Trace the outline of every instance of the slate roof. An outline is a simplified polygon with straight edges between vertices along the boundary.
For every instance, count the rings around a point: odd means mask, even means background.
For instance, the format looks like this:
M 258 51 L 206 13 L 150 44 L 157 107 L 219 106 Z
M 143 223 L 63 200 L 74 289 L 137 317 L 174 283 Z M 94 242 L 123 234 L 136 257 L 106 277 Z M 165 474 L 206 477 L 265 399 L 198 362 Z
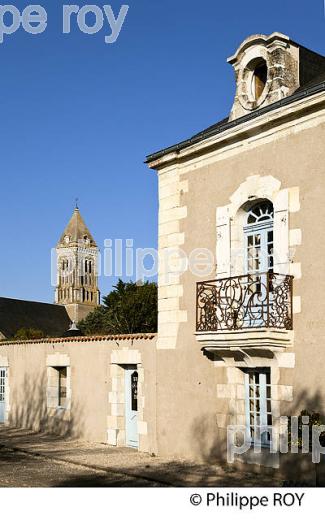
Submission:
M 246 115 L 231 121 L 230 122 L 228 117 L 207 128 L 188 139 L 154 153 L 147 156 L 145 163 L 149 163 L 161 158 L 169 153 L 177 152 L 201 141 L 235 127 L 244 122 L 249 121 L 283 106 L 287 106 L 294 102 L 308 97 L 320 92 L 325 91 L 325 71 L 307 83 L 303 87 L 299 87 L 292 95 L 263 108 L 257 109 Z
M 82 217 L 78 208 L 76 207 L 71 218 L 62 235 L 58 243 L 58 246 L 62 245 L 66 247 L 66 244 L 64 240 L 65 236 L 70 236 L 70 243 L 78 243 L 83 240 L 86 235 L 90 241 L 90 245 L 96 246 L 95 241 L 91 234 Z
M 71 321 L 64 306 L 59 305 L 35 302 L 0 297 L 0 332 L 7 338 L 12 338 L 19 329 L 24 328 L 30 328 L 37 329 L 43 332 L 45 337 L 61 337 L 69 328 Z

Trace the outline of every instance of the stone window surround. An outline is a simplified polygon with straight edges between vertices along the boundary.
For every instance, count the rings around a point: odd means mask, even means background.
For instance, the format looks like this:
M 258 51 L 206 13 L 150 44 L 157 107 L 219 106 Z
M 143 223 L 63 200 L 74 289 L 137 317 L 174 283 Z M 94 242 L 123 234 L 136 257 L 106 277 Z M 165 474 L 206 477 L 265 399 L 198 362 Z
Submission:
M 272 84 L 272 79 L 270 76 L 270 62 L 269 53 L 267 49 L 261 45 L 256 47 L 249 49 L 241 62 L 237 64 L 238 74 L 238 99 L 243 108 L 247 110 L 252 110 L 257 108 L 264 103 L 270 91 Z M 257 99 L 251 94 L 251 88 L 255 67 L 259 60 L 264 60 L 267 66 L 268 74 L 266 85 L 261 96 Z
M 226 429 L 228 425 L 236 425 L 246 427 L 245 400 L 245 391 L 244 372 L 243 367 L 235 367 L 233 366 L 226 369 L 227 384 L 217 384 L 217 397 L 220 399 L 228 399 L 228 409 L 227 413 L 217 413 L 217 422 L 218 428 Z M 271 402 L 273 437 L 274 444 L 277 445 L 283 426 L 280 421 L 281 413 L 281 403 L 293 402 L 293 387 L 290 385 L 283 385 L 279 384 L 280 378 L 280 366 L 289 366 L 285 363 L 281 364 L 281 358 L 272 360 L 255 359 L 254 368 L 270 368 L 271 380 Z M 271 456 L 272 467 L 278 467 L 279 462 L 277 452 Z M 250 463 L 251 454 L 248 452 L 240 457 L 245 462 Z M 251 462 L 261 464 L 262 458 L 257 457 Z M 288 356 L 294 356 L 292 353 Z
M 263 199 L 271 200 L 274 207 L 274 272 L 293 275 L 298 280 L 301 276 L 301 264 L 293 262 L 296 247 L 301 245 L 301 229 L 290 229 L 290 214 L 300 210 L 299 196 L 299 189 L 295 187 L 287 189 L 281 189 L 281 182 L 272 176 L 253 175 L 247 178 L 231 196 L 229 205 L 217 208 L 216 215 L 217 241 L 216 251 L 217 263 L 217 278 L 220 279 L 245 274 L 243 268 L 244 240 L 243 227 L 246 216 L 245 205 Z M 294 313 L 300 312 L 301 304 L 299 296 L 295 295 L 293 303 Z
M 145 401 L 144 392 L 144 376 L 145 372 L 142 364 L 141 353 L 137 350 L 127 348 L 120 350 L 113 350 L 111 354 L 111 363 L 110 367 L 111 383 L 111 389 L 108 398 L 110 409 L 110 414 L 107 418 L 107 441 L 108 445 L 125 447 L 126 443 L 125 416 L 125 373 L 124 368 L 131 365 L 135 366 L 138 372 L 138 424 L 139 446 L 139 451 L 148 451 L 148 425 L 144 418 Z
M 252 175 L 246 179 L 231 196 L 229 205 L 217 208 L 216 213 L 216 254 L 217 264 L 216 275 L 217 279 L 226 279 L 247 274 L 244 261 L 245 255 L 244 226 L 247 216 L 247 204 L 253 204 L 258 201 L 267 199 L 272 202 L 274 209 L 274 272 L 284 275 L 292 275 L 296 280 L 301 278 L 301 264 L 294 261 L 296 247 L 301 245 L 301 229 L 289 229 L 290 219 L 290 214 L 300 210 L 299 191 L 297 187 L 286 189 L 281 189 L 281 182 L 271 176 Z M 260 351 L 265 346 L 273 350 L 278 348 L 285 349 L 292 347 L 294 343 L 294 331 L 281 331 L 274 329 L 253 329 L 242 331 L 227 331 L 223 333 L 196 333 L 197 338 L 207 350 L 218 348 L 220 356 L 229 365 L 228 353 L 235 349 L 246 350 L 256 346 Z M 293 314 L 301 313 L 301 298 L 296 293 L 296 284 L 294 284 L 293 307 Z M 224 350 L 227 352 L 227 356 L 221 355 Z
M 71 385 L 71 369 L 70 358 L 67 354 L 56 353 L 47 356 L 46 362 L 47 370 L 47 410 L 49 415 L 52 416 L 62 415 L 62 419 L 67 420 L 71 419 L 71 400 L 72 396 Z M 66 406 L 63 408 L 58 406 L 58 394 L 57 377 L 53 372 L 58 367 L 67 368 L 67 387 Z

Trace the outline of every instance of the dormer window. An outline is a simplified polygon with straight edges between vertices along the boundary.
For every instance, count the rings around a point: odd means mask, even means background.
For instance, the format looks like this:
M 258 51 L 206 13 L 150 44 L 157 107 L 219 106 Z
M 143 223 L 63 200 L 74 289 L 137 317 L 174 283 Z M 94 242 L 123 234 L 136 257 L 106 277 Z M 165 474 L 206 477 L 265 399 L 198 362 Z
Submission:
M 260 60 L 262 61 L 258 62 L 254 69 L 253 73 L 252 84 L 253 97 L 257 102 L 261 96 L 262 95 L 266 85 L 268 72 L 267 65 L 265 61 L 266 60 Z
M 242 117 L 261 107 L 265 107 L 293 94 L 301 86 L 299 72 L 303 53 L 299 53 L 299 46 L 290 40 L 289 36 L 279 33 L 274 33 L 268 36 L 261 34 L 250 36 L 242 43 L 234 55 L 227 60 L 234 67 L 236 82 L 236 93 L 229 121 Z M 316 58 L 318 63 L 324 63 L 322 57 Z M 308 64 L 311 57 L 306 57 Z

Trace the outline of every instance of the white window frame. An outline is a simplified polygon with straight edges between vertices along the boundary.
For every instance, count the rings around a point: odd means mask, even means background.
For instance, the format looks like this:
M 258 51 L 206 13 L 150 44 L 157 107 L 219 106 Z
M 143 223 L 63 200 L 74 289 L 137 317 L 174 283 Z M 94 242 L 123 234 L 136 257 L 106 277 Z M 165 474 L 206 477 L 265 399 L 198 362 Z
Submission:
M 272 444 L 272 426 L 273 422 L 272 411 L 271 376 L 270 369 L 257 368 L 245 371 L 245 404 L 246 426 L 246 434 L 252 445 L 264 447 L 270 447 Z
M 244 260 L 244 274 L 253 274 L 263 272 L 273 272 L 274 260 L 274 211 L 272 202 L 268 200 L 264 200 L 257 204 L 253 205 L 247 213 L 246 223 L 244 226 L 244 245 L 245 249 Z M 258 269 L 250 268 L 249 263 L 249 238 L 252 237 L 254 242 L 258 235 L 260 239 L 259 252 L 253 259 L 259 260 L 260 265 Z M 255 215 L 255 212 L 260 209 L 262 211 L 265 205 L 269 206 L 272 205 L 272 213 L 267 212 L 266 214 L 261 213 L 262 216 L 270 215 L 269 219 L 259 221 L 258 217 L 254 223 L 247 223 L 251 214 Z M 269 242 L 269 233 L 272 232 L 272 242 Z M 272 243 L 272 249 L 269 253 L 269 244 Z M 257 249 L 255 245 L 253 249 Z
M 281 182 L 271 176 L 252 176 L 247 178 L 231 196 L 229 205 L 217 208 L 216 213 L 216 248 L 217 266 L 216 275 L 218 279 L 242 275 L 243 257 L 245 246 L 242 240 L 242 231 L 245 217 L 240 210 L 249 202 L 260 199 L 267 199 L 273 203 L 274 213 L 274 240 L 273 244 L 274 250 L 274 273 L 289 274 L 290 270 L 289 245 L 289 192 L 293 194 L 291 199 L 295 200 L 295 188 L 281 190 Z

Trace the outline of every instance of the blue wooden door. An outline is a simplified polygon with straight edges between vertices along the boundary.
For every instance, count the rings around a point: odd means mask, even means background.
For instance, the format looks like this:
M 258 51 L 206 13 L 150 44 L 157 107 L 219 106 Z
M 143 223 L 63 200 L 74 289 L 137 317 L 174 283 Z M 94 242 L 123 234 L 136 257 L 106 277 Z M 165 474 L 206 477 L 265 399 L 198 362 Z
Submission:
M 126 434 L 126 446 L 134 448 L 138 448 L 139 443 L 138 438 L 138 373 L 136 367 L 131 368 L 125 368 L 125 412 Z
M 7 369 L 2 367 L 0 367 L 0 424 L 5 422 L 6 401 L 6 387 Z

